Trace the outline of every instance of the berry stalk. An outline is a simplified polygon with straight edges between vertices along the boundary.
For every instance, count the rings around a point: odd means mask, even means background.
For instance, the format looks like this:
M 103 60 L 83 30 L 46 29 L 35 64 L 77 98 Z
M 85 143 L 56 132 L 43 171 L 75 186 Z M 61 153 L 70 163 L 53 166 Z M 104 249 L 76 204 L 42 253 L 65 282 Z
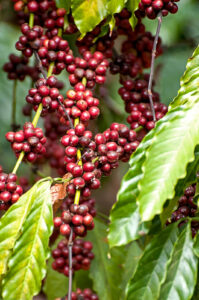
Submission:
M 30 13 L 29 18 L 29 25 L 31 29 L 34 25 L 34 14 L 32 13 Z
M 77 190 L 75 194 L 74 203 L 74 204 L 79 205 L 79 202 L 81 194 L 80 190 Z M 79 150 L 78 148 L 77 153 L 78 165 L 82 166 L 83 165 L 82 163 L 82 159 L 81 159 L 82 157 L 80 148 Z M 79 118 L 76 118 L 74 122 L 74 127 L 76 127 L 79 123 Z M 82 83 L 85 87 L 86 85 L 86 81 L 87 81 L 85 77 L 82 79 Z

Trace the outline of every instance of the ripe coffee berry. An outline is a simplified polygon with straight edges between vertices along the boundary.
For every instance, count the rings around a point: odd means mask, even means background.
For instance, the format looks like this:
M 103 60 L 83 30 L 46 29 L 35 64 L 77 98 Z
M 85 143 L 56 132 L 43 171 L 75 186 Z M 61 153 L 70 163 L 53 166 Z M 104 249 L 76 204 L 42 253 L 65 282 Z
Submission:
M 46 143 L 46 139 L 43 134 L 43 132 L 41 128 L 34 128 L 33 124 L 30 122 L 26 122 L 23 127 L 23 130 L 21 130 L 17 132 L 9 132 L 6 134 L 6 138 L 11 144 L 12 148 L 16 155 L 18 157 L 21 151 L 22 153 L 22 150 L 25 154 L 24 158 L 28 161 L 30 162 L 34 162 L 37 158 L 44 154 L 46 151 L 44 144 Z

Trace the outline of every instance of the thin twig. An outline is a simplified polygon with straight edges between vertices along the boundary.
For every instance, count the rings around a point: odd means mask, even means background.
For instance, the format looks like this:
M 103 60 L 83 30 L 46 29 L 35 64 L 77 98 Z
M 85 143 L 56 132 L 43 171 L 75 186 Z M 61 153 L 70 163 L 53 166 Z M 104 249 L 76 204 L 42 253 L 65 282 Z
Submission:
M 57 100 L 59 104 L 62 108 L 70 124 L 71 129 L 74 129 L 73 123 L 67 111 L 64 106 L 58 98 Z
M 34 54 L 37 62 L 37 67 L 38 65 L 39 70 L 42 74 L 45 79 L 47 79 L 47 75 L 43 67 L 39 56 L 37 52 L 37 51 L 34 50 Z
M 69 261 L 69 275 L 68 292 L 68 300 L 72 300 L 72 281 L 73 277 L 72 264 L 72 254 L 73 238 L 73 229 L 71 226 L 71 231 L 68 243 L 68 247 L 69 255 L 68 253 Z
M 150 103 L 152 113 L 153 117 L 153 121 L 156 122 L 156 118 L 155 113 L 153 102 L 152 93 L 152 85 L 154 74 L 154 64 L 156 55 L 157 45 L 158 40 L 161 26 L 162 22 L 162 16 L 161 12 L 160 12 L 157 19 L 158 19 L 158 24 L 157 28 L 153 45 L 152 54 L 151 62 L 150 73 L 148 87 L 148 92 Z

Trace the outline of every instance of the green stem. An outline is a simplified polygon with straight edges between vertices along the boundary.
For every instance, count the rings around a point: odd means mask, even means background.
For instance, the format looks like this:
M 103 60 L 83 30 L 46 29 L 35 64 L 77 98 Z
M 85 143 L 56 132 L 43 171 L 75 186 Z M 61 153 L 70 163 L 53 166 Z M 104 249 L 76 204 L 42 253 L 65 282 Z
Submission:
M 79 205 L 80 196 L 81 194 L 80 190 L 76 190 L 74 202 L 74 204 Z
M 37 110 L 32 122 L 33 126 L 36 127 L 41 114 L 43 108 L 42 103 L 40 103 Z
M 137 132 L 141 131 L 143 128 L 144 127 L 140 126 L 136 128 L 135 127 L 134 131 Z
M 25 153 L 23 152 L 21 152 L 17 161 L 12 172 L 12 173 L 16 174 L 17 171 L 24 157 Z
M 54 62 L 51 62 L 49 67 L 48 70 L 47 77 L 50 77 L 52 75 L 54 66 Z
M 61 37 L 62 35 L 62 28 L 59 28 L 58 31 L 58 36 Z
M 31 29 L 34 25 L 34 14 L 32 13 L 30 13 L 29 18 L 29 25 Z
M 17 80 L 14 80 L 13 89 L 13 94 L 12 109 L 12 124 L 14 128 L 16 125 L 16 99 L 17 101 L 16 96 L 17 84 Z
M 80 190 L 76 190 L 74 202 L 74 204 L 77 204 L 78 206 L 80 198 L 81 194 L 81 191 Z M 78 165 L 82 166 L 81 151 L 79 148 L 77 151 L 77 155 Z M 76 118 L 74 122 L 74 129 L 79 123 L 79 118 Z M 85 87 L 86 85 L 87 79 L 84 77 L 82 80 L 82 83 Z

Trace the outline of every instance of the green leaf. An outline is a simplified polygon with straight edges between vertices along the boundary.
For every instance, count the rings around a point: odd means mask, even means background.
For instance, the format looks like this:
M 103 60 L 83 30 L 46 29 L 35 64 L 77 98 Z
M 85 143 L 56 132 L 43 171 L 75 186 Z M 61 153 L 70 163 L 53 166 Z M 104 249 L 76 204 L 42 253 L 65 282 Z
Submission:
M 137 242 L 132 242 L 131 244 L 120 247 L 118 248 L 122 251 L 123 249 L 123 257 L 124 261 L 123 266 L 123 271 L 121 275 L 121 283 L 120 285 L 122 292 L 120 299 L 125 299 L 125 292 L 127 284 L 130 279 L 134 273 L 136 269 L 138 263 L 141 256 L 142 252 L 141 248 L 138 246 Z
M 128 10 L 132 13 L 132 15 L 129 20 L 129 21 L 131 25 L 132 29 L 134 29 L 134 28 L 137 23 L 137 18 L 135 16 L 134 12 L 138 9 L 138 5 L 140 1 L 141 0 L 128 0 L 126 6 Z
M 199 92 L 198 88 L 199 82 L 199 47 L 197 47 L 192 56 L 188 61 L 186 68 L 186 70 L 180 82 L 181 87 L 176 98 L 173 101 L 170 106 L 171 108 L 184 104 L 189 104 L 187 105 L 193 104 L 193 103 L 198 101 L 199 97 Z
M 193 247 L 195 255 L 198 257 L 199 257 L 199 233 L 197 232 L 196 236 L 194 238 L 194 249 Z
M 191 236 L 190 224 L 189 223 L 181 233 L 175 245 L 174 250 L 171 261 L 168 267 L 168 271 L 166 279 L 164 283 L 161 288 L 160 295 L 158 299 L 161 300 L 190 300 L 193 294 L 196 282 L 198 266 L 198 261 L 193 251 L 193 240 Z
M 157 299 L 159 294 L 161 285 L 164 281 L 166 277 L 167 270 L 171 257 L 174 245 L 177 239 L 178 233 L 178 224 L 172 224 L 153 238 L 146 248 L 139 262 L 138 266 L 134 275 L 130 281 L 128 285 L 127 296 L 127 300 L 152 300 Z
M 118 246 L 122 245 L 127 244 L 132 241 L 147 233 L 149 228 L 150 223 L 141 223 L 141 219 L 139 213 L 138 207 L 136 203 L 136 199 L 139 193 L 138 184 L 144 175 L 142 169 L 142 167 L 146 159 L 145 152 L 149 149 L 155 138 L 155 133 L 159 132 L 165 128 L 170 120 L 175 119 L 178 114 L 178 111 L 174 111 L 169 115 L 160 120 L 156 126 L 143 140 L 135 152 L 131 157 L 129 170 L 122 180 L 121 187 L 118 194 L 118 201 L 114 205 L 111 212 L 110 219 L 111 220 L 108 237 L 110 247 Z
M 78 270 L 78 272 L 75 272 L 74 277 L 74 278 L 73 282 L 75 286 L 81 289 L 83 289 L 88 288 L 93 289 L 93 282 L 89 276 L 90 274 L 89 275 L 89 270 Z
M 46 295 L 48 300 L 52 300 L 66 296 L 66 295 L 68 291 L 68 277 L 56 271 L 52 268 L 52 264 L 53 260 L 52 256 L 51 256 L 47 264 L 47 272 L 44 285 L 43 290 Z M 52 249 L 55 249 L 60 241 L 62 238 L 63 240 L 63 236 L 62 236 L 58 239 L 57 240 Z
M 88 233 L 88 238 L 93 244 L 93 251 L 95 255 L 95 258 L 92 262 L 90 270 L 90 276 L 93 281 L 93 287 L 99 296 L 100 299 L 107 300 L 118 300 L 123 299 L 124 287 L 130 276 L 129 271 L 125 274 L 125 270 L 124 268 L 128 265 L 132 272 L 135 268 L 141 251 L 138 245 L 132 245 L 125 247 L 113 248 L 109 253 L 109 249 L 106 238 L 106 232 L 107 226 L 95 219 L 95 229 L 91 232 Z M 129 260 L 131 256 L 131 261 L 126 262 L 127 257 Z
M 160 214 L 162 212 L 163 206 L 167 199 L 173 199 L 175 192 L 175 187 L 179 179 L 186 177 L 186 170 L 188 163 L 194 160 L 194 151 L 196 146 L 199 142 L 199 101 L 191 107 L 181 106 L 177 108 L 178 114 L 175 119 L 171 120 L 163 130 L 155 135 L 154 141 L 150 148 L 146 153 L 146 159 L 142 167 L 142 169 L 144 176 L 140 181 L 138 187 L 140 192 L 137 198 L 137 201 L 140 209 L 140 213 L 143 221 L 151 220 L 156 214 Z M 168 116 L 174 111 L 170 110 L 167 115 Z
M 16 243 L 11 257 L 8 264 L 9 269 L 8 272 L 3 280 L 3 289 L 2 293 L 3 299 L 10 300 L 16 299 L 19 300 L 32 300 L 32 297 L 40 291 L 41 286 L 41 282 L 46 273 L 46 260 L 49 254 L 48 246 L 49 238 L 53 229 L 53 221 L 52 204 L 50 191 L 51 181 L 45 181 L 37 184 L 32 195 L 33 204 L 30 212 L 22 228 L 22 233 Z
M 167 219 L 171 217 L 171 215 L 175 208 L 177 208 L 179 198 L 183 195 L 184 192 L 187 187 L 196 182 L 196 174 L 198 170 L 199 164 L 199 146 L 196 146 L 195 152 L 195 156 L 193 162 L 189 163 L 187 167 L 186 173 L 186 177 L 182 179 L 179 180 L 175 188 L 175 197 L 174 197 L 171 202 L 170 200 L 168 206 L 165 208 L 160 216 L 161 220 L 161 223 L 164 225 L 166 223 Z
M 93 30 L 108 14 L 108 12 L 106 8 L 106 0 L 77 0 L 72 0 L 72 13 L 76 25 L 80 31 L 82 35 L 86 34 L 88 32 Z
M 0 275 L 4 274 L 7 269 L 7 263 L 10 256 L 14 247 L 16 241 L 21 233 L 22 226 L 27 216 L 30 211 L 32 204 L 34 200 L 33 194 L 35 193 L 38 184 L 36 184 L 27 192 L 13 205 L 9 209 L 0 220 Z
M 55 0 L 56 2 L 56 6 L 59 8 L 65 8 L 67 12 L 69 12 L 71 4 L 71 0 Z
M 118 13 L 124 8 L 126 0 L 109 0 L 107 3 L 107 8 L 108 12 L 112 15 L 116 13 Z

